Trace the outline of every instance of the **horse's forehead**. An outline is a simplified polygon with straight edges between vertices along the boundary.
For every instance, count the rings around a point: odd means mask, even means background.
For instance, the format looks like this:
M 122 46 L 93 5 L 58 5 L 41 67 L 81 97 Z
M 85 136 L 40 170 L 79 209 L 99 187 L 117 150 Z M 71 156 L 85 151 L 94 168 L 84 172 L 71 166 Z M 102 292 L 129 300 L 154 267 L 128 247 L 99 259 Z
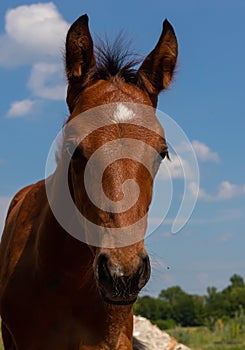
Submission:
M 151 106 L 151 101 L 148 95 L 143 91 L 132 84 L 129 84 L 118 78 L 111 81 L 101 80 L 98 81 L 82 91 L 77 99 L 77 102 L 74 111 L 76 115 L 79 112 L 93 108 L 99 105 L 124 102 L 129 102 L 143 104 Z
M 145 139 L 155 139 L 156 141 L 160 138 L 164 138 L 164 131 L 162 126 L 156 116 L 153 108 L 143 104 L 122 102 L 115 103 L 111 103 L 98 106 L 85 111 L 77 115 L 66 124 L 66 129 L 68 135 L 71 134 L 71 138 L 76 139 L 81 141 L 85 139 L 97 141 L 108 139 L 108 140 L 118 138 L 135 138 L 144 140 Z
M 116 83 L 105 81 L 99 81 L 82 92 L 78 100 L 73 114 L 68 122 L 71 126 L 72 133 L 81 140 L 85 139 L 94 146 L 116 138 L 130 137 L 145 140 L 146 138 L 158 141 L 159 137 L 164 137 L 164 131 L 155 114 L 155 110 L 151 105 L 150 101 L 146 94 L 136 87 L 120 81 Z

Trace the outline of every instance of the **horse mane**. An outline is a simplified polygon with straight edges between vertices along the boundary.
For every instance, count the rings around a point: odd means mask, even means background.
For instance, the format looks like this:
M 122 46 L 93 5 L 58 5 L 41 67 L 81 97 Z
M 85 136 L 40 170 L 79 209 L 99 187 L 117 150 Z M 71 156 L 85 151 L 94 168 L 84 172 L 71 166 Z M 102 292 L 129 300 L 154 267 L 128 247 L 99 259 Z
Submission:
M 125 37 L 121 31 L 112 42 L 107 37 L 104 39 L 97 39 L 98 43 L 95 47 L 96 65 L 96 70 L 94 78 L 99 79 L 105 80 L 109 80 L 114 77 L 118 77 L 128 83 L 135 83 L 137 79 L 137 71 L 135 67 L 140 62 L 139 55 L 136 55 L 131 48 L 131 41 L 125 39 Z

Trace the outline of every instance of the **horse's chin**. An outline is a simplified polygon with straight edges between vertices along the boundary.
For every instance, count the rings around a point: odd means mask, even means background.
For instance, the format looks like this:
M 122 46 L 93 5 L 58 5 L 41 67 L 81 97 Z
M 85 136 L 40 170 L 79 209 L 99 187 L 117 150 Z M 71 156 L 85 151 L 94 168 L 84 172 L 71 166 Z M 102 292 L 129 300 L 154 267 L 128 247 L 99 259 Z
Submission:
M 132 298 L 120 298 L 122 299 L 111 297 L 105 296 L 102 292 L 101 294 L 102 300 L 103 300 L 105 304 L 112 305 L 124 306 L 128 305 L 132 305 L 136 302 L 137 298 L 137 296 L 135 296 Z

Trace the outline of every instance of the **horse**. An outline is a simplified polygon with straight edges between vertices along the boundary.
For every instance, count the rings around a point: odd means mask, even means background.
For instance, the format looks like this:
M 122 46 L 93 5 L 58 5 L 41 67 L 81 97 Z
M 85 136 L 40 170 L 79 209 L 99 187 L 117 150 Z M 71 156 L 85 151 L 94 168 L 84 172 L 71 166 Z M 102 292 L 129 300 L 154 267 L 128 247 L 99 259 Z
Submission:
M 82 15 L 70 27 L 67 34 L 65 48 L 65 65 L 68 84 L 66 99 L 70 114 L 65 124 L 71 126 L 64 134 L 57 157 L 57 168 L 48 178 L 21 189 L 14 197 L 9 207 L 0 246 L 0 310 L 2 325 L 2 337 L 5 350 L 130 350 L 140 348 L 139 342 L 133 338 L 133 305 L 140 291 L 149 280 L 151 270 L 149 258 L 144 243 L 148 211 L 152 198 L 154 176 L 142 165 L 146 158 L 155 175 L 161 162 L 168 154 L 164 131 L 155 114 L 159 93 L 168 87 L 174 75 L 178 52 L 178 46 L 174 29 L 166 19 L 163 23 L 161 35 L 154 49 L 137 66 L 117 42 L 114 46 L 102 45 L 96 49 L 90 32 L 87 15 Z M 137 155 L 137 159 L 124 156 L 117 158 L 110 165 L 106 164 L 102 178 L 102 188 L 110 203 L 109 209 L 98 207 L 86 192 L 85 179 L 86 167 L 98 148 L 108 146 L 100 155 L 98 163 L 104 168 L 104 156 L 112 157 L 116 142 L 123 155 L 125 149 Z M 74 206 L 85 219 L 77 222 L 83 238 L 78 240 L 57 218 L 52 207 L 56 205 L 63 210 L 65 226 L 73 215 L 70 210 L 66 216 L 66 197 L 62 196 L 65 188 L 59 174 L 65 174 L 70 196 Z M 126 182 L 133 180 L 138 186 L 139 194 L 135 203 L 121 212 L 113 207 L 124 198 L 123 188 Z M 112 244 L 107 233 L 110 228 L 117 229 L 112 242 L 136 222 L 142 220 L 139 238 L 122 244 Z M 149 116 L 132 109 L 135 104 L 151 109 L 150 124 L 155 133 L 141 125 Z M 85 223 L 89 221 L 101 230 L 101 244 L 91 241 L 91 231 Z M 79 140 L 80 133 L 98 121 L 104 122 Z M 91 168 L 88 176 L 91 186 L 97 186 L 96 171 Z M 89 115 L 90 111 L 109 106 L 105 113 Z M 139 145 L 132 150 L 127 143 L 128 139 L 136 140 Z M 151 155 L 145 150 L 144 144 L 155 150 Z M 88 113 L 89 118 L 82 119 L 82 115 Z M 129 235 L 135 235 L 133 227 Z M 72 124 L 75 119 L 82 122 Z

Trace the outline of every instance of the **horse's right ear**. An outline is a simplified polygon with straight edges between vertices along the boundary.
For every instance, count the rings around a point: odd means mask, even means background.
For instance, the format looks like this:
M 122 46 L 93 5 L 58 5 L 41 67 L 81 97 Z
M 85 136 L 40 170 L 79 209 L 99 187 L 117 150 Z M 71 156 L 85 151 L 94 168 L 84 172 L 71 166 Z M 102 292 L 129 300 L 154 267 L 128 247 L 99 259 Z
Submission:
M 81 80 L 85 78 L 87 73 L 91 68 L 95 66 L 95 60 L 93 46 L 93 41 L 89 30 L 88 23 L 88 16 L 85 14 L 77 19 L 71 26 L 68 32 L 66 40 L 66 53 L 65 57 L 66 61 L 66 72 L 69 83 L 72 83 L 73 78 Z

